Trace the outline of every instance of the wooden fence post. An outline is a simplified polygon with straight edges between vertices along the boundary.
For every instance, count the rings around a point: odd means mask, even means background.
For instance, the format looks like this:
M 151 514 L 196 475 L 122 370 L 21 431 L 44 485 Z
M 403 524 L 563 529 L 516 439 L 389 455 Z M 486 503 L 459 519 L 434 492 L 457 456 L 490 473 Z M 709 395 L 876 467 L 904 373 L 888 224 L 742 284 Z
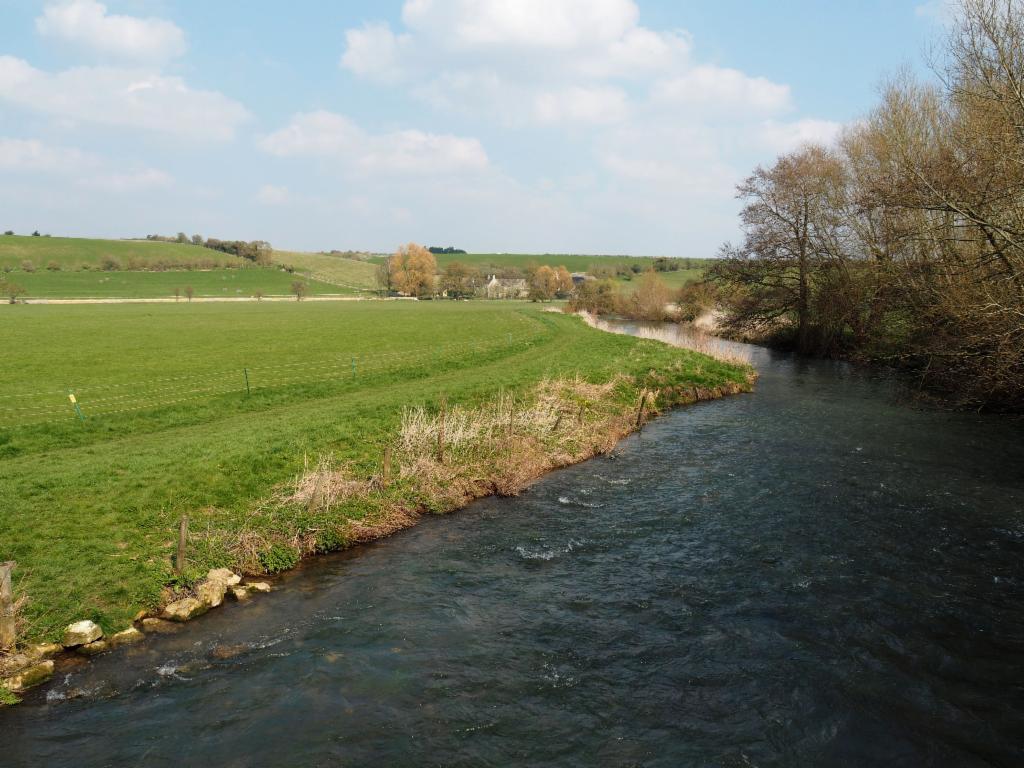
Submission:
M 15 624 L 16 620 L 14 611 L 13 596 L 11 580 L 11 572 L 15 565 L 13 561 L 0 564 L 0 650 L 5 650 L 13 648 L 15 644 Z
M 642 431 L 643 423 L 644 409 L 648 393 L 645 390 L 641 395 L 638 407 L 636 422 L 636 427 L 637 431 Z
M 392 448 L 390 444 L 385 446 L 384 453 L 381 476 L 381 483 L 382 489 L 386 489 L 390 482 L 390 478 L 392 461 Z
M 175 573 L 180 576 L 183 574 L 186 562 L 186 544 L 188 528 L 188 516 L 183 516 L 180 522 L 176 557 L 175 562 Z

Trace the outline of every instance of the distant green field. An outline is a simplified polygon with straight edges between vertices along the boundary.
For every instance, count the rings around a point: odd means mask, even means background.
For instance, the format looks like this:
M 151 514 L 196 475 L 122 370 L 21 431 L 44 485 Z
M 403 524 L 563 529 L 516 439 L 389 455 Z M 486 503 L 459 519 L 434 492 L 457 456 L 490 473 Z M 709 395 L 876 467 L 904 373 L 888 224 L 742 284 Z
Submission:
M 564 266 L 571 272 L 586 272 L 595 267 L 609 267 L 628 266 L 639 265 L 643 271 L 653 266 L 655 257 L 639 256 L 618 256 L 567 254 L 437 254 L 436 258 L 439 266 L 455 261 L 475 266 L 484 271 L 489 267 L 515 267 L 521 269 L 532 263 L 553 266 Z M 711 260 L 705 259 L 681 259 L 682 262 L 690 264 L 692 268 L 703 268 Z
M 242 260 L 235 256 L 192 245 L 141 240 L 113 240 L 53 237 L 9 236 L 0 235 L 0 268 L 10 267 L 21 271 L 23 261 L 31 261 L 37 271 L 41 271 L 51 262 L 55 262 L 64 270 L 75 270 L 84 265 L 97 268 L 105 257 L 116 258 L 126 269 L 130 260 L 150 263 L 155 263 L 163 260 L 176 263 L 204 260 L 213 260 L 217 265 L 235 264 Z
M 658 276 L 670 289 L 677 290 L 687 283 L 693 282 L 701 279 L 705 273 L 705 268 L 699 268 L 695 269 L 683 269 L 675 271 L 657 273 Z M 627 292 L 632 290 L 639 282 L 641 275 L 635 275 L 628 280 L 621 278 L 616 278 L 615 281 L 620 287 L 620 289 Z
M 272 261 L 286 267 L 290 267 L 315 279 L 356 290 L 375 291 L 377 287 L 375 278 L 377 265 L 373 263 L 326 254 L 274 250 Z
M 307 279 L 275 268 L 250 267 L 246 268 L 201 271 L 133 272 L 53 272 L 17 273 L 10 276 L 11 280 L 26 289 L 26 298 L 150 298 L 173 297 L 176 288 L 180 290 L 184 301 L 184 287 L 191 286 L 196 297 L 249 297 L 259 290 L 265 295 L 286 295 L 291 293 L 291 284 L 299 279 L 307 284 L 309 295 L 355 293 L 350 289 Z
M 379 468 L 384 444 L 394 440 L 404 408 L 424 404 L 435 408 L 443 395 L 451 405 L 493 402 L 500 392 L 525 393 L 546 377 L 580 375 L 596 383 L 624 375 L 645 378 L 656 369 L 686 387 L 745 381 L 741 369 L 655 342 L 604 333 L 585 326 L 579 319 L 512 302 L 279 303 L 56 306 L 0 306 L 6 364 L 0 370 L 0 560 L 15 560 L 15 593 L 28 595 L 26 636 L 36 639 L 58 637 L 62 626 L 73 619 L 91 618 L 109 631 L 124 628 L 139 608 L 158 604 L 163 587 L 172 582 L 171 557 L 176 526 L 182 514 L 189 514 L 195 537 L 189 552 L 190 579 L 214 565 L 234 565 L 224 536 L 269 535 L 294 528 L 317 531 L 371 514 L 364 506 L 338 506 L 311 518 L 304 503 L 270 515 L 261 504 L 320 456 L 330 454 L 357 477 L 367 478 Z M 415 506 L 419 498 L 412 479 L 395 485 L 395 502 Z M 637 405 L 633 385 L 622 391 L 621 406 L 631 415 Z M 78 420 L 67 396 L 74 391 L 86 419 Z

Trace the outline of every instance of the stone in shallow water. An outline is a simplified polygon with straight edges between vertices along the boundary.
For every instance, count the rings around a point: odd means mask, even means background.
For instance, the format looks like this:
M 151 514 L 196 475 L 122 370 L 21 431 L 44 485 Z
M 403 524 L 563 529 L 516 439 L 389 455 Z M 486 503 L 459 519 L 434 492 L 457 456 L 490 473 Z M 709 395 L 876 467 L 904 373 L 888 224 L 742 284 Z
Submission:
M 79 646 L 75 649 L 80 653 L 84 655 L 90 656 L 99 654 L 109 650 L 110 646 L 108 642 L 104 640 L 98 640 L 91 643 Z
M 88 619 L 70 624 L 66 629 L 63 640 L 63 646 L 71 648 L 88 644 L 100 639 L 103 635 L 102 629 L 96 624 Z
M 144 639 L 145 635 L 141 631 L 134 627 L 130 627 L 111 636 L 110 642 L 113 647 L 134 643 Z
M 197 598 L 205 605 L 210 608 L 218 607 L 222 604 L 225 596 L 226 586 L 223 581 L 216 580 L 212 580 L 201 583 L 197 589 Z
M 246 584 L 246 587 L 251 591 L 263 593 L 269 593 L 272 589 L 269 583 L 265 582 L 254 582 Z
M 148 617 L 141 620 L 143 632 L 169 632 L 179 629 L 178 625 L 163 619 L 152 617 Z
M 168 604 L 163 610 L 163 618 L 173 621 L 182 622 L 190 620 L 205 613 L 209 607 L 196 598 L 189 597 Z
M 236 585 L 229 588 L 231 596 L 236 600 L 241 602 L 251 598 L 251 594 L 248 587 Z
M 51 660 L 46 660 L 38 663 L 21 671 L 20 673 L 3 681 L 5 687 L 14 692 L 18 692 L 22 691 L 46 681 L 51 677 L 54 671 L 54 662 Z
M 250 651 L 251 647 L 245 644 L 222 644 L 214 647 L 210 652 L 210 656 L 215 659 L 224 660 L 234 658 Z

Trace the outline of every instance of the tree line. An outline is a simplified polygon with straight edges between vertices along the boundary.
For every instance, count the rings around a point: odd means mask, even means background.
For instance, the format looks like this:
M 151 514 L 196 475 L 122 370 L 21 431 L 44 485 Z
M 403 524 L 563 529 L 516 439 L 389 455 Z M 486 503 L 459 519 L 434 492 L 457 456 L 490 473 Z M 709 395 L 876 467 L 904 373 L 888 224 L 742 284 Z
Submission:
M 378 266 L 376 276 L 377 285 L 383 293 L 395 292 L 419 298 L 433 297 L 440 294 L 452 299 L 468 298 L 479 294 L 485 288 L 487 277 L 477 268 L 458 261 L 449 262 L 440 272 L 433 250 L 414 243 L 402 246 L 383 264 Z M 536 301 L 568 298 L 573 293 L 574 283 L 571 275 L 565 266 L 528 264 L 523 271 L 512 268 L 494 276 L 512 280 L 522 279 L 525 283 L 529 299 Z
M 180 232 L 175 236 L 164 236 L 156 234 L 147 235 L 146 239 L 152 241 L 189 244 L 237 256 L 257 264 L 265 265 L 272 263 L 273 248 L 269 242 L 262 240 L 247 241 L 237 240 L 223 240 L 216 238 L 205 238 L 199 234 L 195 234 L 190 237 L 185 232 Z
M 778 158 L 771 167 L 759 167 L 740 185 L 742 242 L 723 246 L 720 262 L 709 272 L 725 311 L 725 326 L 734 333 L 790 343 L 800 352 L 818 355 L 844 355 L 892 364 L 914 375 L 918 382 L 974 406 L 1024 408 L 1024 0 L 960 0 L 954 24 L 938 49 L 929 82 L 903 73 L 885 86 L 879 102 L 865 119 L 847 128 L 833 146 L 809 145 Z

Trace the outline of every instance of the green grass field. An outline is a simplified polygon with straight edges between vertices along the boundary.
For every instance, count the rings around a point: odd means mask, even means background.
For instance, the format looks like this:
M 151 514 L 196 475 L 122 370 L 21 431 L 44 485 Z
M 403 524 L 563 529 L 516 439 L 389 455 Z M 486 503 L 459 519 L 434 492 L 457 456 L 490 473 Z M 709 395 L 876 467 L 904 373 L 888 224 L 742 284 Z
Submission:
M 376 276 L 376 265 L 368 262 L 320 253 L 310 253 L 287 251 L 274 251 L 273 260 L 279 265 L 292 268 L 315 279 L 357 291 L 377 291 Z
M 84 272 L 42 271 L 12 275 L 11 280 L 25 289 L 27 298 L 171 298 L 179 288 L 183 302 L 185 286 L 191 286 L 196 297 L 251 297 L 259 290 L 265 295 L 290 295 L 292 282 L 300 279 L 307 284 L 309 295 L 336 294 L 355 294 L 354 290 L 313 280 L 275 268 L 247 267 L 232 269 L 153 272 L 132 272 L 124 271 L 104 272 L 88 271 Z
M 492 401 L 500 391 L 522 392 L 547 376 L 577 374 L 601 382 L 619 373 L 644 377 L 671 367 L 678 382 L 709 386 L 743 379 L 743 371 L 705 357 L 652 342 L 602 333 L 573 318 L 517 303 L 435 302 L 291 303 L 58 306 L 0 306 L 8 364 L 0 369 L 0 560 L 16 560 L 15 590 L 29 599 L 24 611 L 27 638 L 52 638 L 72 619 L 93 618 L 110 631 L 125 627 L 137 609 L 158 604 L 163 587 L 172 581 L 171 558 L 176 523 L 184 513 L 191 517 L 193 531 L 239 531 L 282 522 L 254 512 L 283 483 L 301 473 L 306 461 L 328 453 L 365 478 L 378 468 L 383 444 L 393 438 L 404 408 L 447 398 L 452 405 Z M 198 547 L 189 553 L 194 572 L 225 563 L 225 549 Z M 78 420 L 66 395 L 74 390 L 85 419 Z M 636 389 L 627 391 L 626 408 L 635 408 Z M 358 509 L 338 510 L 332 514 L 363 515 Z
M 0 235 L 0 268 L 8 267 L 21 271 L 24 260 L 31 261 L 38 272 L 42 271 L 50 262 L 54 262 L 67 271 L 80 269 L 84 264 L 91 268 L 97 268 L 105 257 L 114 258 L 126 266 L 132 259 L 143 263 L 170 262 L 190 262 L 200 259 L 214 261 L 217 265 L 236 264 L 242 261 L 239 257 L 192 245 L 141 240 L 115 240 L 53 237 L 9 236 Z
M 608 267 L 613 269 L 619 266 L 628 266 L 639 265 L 642 270 L 650 268 L 654 262 L 654 257 L 638 256 L 616 256 L 561 254 L 437 254 L 436 258 L 440 268 L 454 260 L 483 270 L 513 267 L 523 270 L 528 264 L 548 265 L 553 267 L 564 266 L 571 272 L 586 272 L 595 267 Z M 703 269 L 710 260 L 706 259 L 688 259 L 693 268 Z M 378 257 L 377 261 L 384 260 Z
M 687 283 L 694 282 L 701 279 L 705 273 L 704 267 L 696 269 L 684 269 L 673 271 L 657 273 L 658 277 L 672 290 L 677 290 Z M 620 290 L 628 293 L 637 286 L 642 275 L 634 275 L 631 279 L 615 278 L 614 282 L 619 286 Z

